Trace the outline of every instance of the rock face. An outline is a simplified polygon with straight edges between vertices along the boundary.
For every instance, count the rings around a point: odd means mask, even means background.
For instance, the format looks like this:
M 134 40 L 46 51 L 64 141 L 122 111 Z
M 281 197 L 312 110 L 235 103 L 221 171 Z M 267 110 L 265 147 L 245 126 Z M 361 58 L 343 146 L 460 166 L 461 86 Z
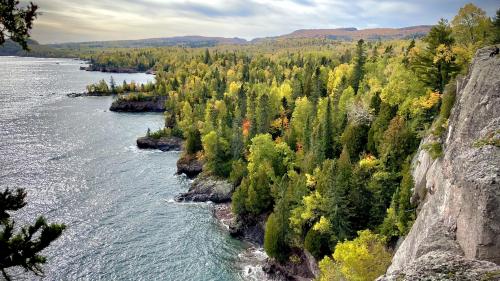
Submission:
M 267 219 L 268 214 L 262 214 L 257 217 L 250 220 L 247 218 L 241 218 L 238 220 L 234 220 L 229 226 L 229 232 L 231 236 L 256 244 L 262 247 L 264 243 L 265 223 Z
M 157 98 L 155 97 L 150 100 L 132 101 L 127 100 L 123 99 L 116 99 L 112 104 L 110 108 L 111 111 L 124 112 L 165 112 L 165 98 L 161 97 Z
M 193 178 L 195 177 L 202 172 L 203 168 L 203 162 L 196 158 L 195 156 L 191 155 L 182 155 L 177 162 L 177 174 L 185 174 L 189 178 Z
M 164 151 L 181 151 L 183 147 L 183 141 L 181 138 L 175 137 L 163 137 L 159 139 L 157 139 L 150 137 L 144 136 L 146 137 L 141 137 L 136 140 L 138 148 L 145 149 L 158 149 Z
M 266 263 L 263 267 L 263 271 L 267 273 L 274 280 L 281 280 L 308 281 L 312 280 L 319 274 L 319 270 L 317 266 L 316 262 L 314 258 L 311 254 L 306 251 L 296 249 L 292 249 L 292 255 L 300 261 L 296 262 L 293 262 L 289 260 L 283 263 L 279 263 L 271 259 L 267 259 Z
M 485 280 L 500 280 L 500 235 L 500 149 L 498 145 L 500 137 L 500 57 L 489 58 L 489 47 L 478 51 L 471 65 L 468 76 L 457 84 L 457 98 L 449 120 L 448 131 L 444 139 L 443 158 L 434 160 L 423 147 L 433 140 L 429 137 L 424 139 L 413 161 L 413 174 L 415 186 L 412 200 L 420 205 L 417 218 L 410 232 L 397 250 L 387 274 L 379 280 L 478 280 L 491 277 L 499 279 L 484 279 Z M 426 278 L 434 275 L 433 279 Z
M 188 192 L 179 195 L 175 197 L 175 201 L 180 202 L 203 202 L 210 201 L 214 203 L 223 203 L 230 202 L 232 193 L 234 189 L 232 184 L 226 180 L 217 179 L 209 176 L 200 176 L 194 180 L 189 189 Z

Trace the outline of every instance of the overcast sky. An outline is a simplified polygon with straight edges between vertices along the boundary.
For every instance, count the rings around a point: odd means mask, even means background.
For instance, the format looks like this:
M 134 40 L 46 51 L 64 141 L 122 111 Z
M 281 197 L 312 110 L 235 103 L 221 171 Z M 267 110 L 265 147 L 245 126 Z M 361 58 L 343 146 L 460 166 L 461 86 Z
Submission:
M 456 14 L 459 8 L 469 1 L 454 0 L 342 0 L 170 0 L 31 0 L 39 5 L 41 14 L 35 23 L 35 27 L 32 33 L 34 39 L 42 43 L 127 39 L 132 39 L 192 35 L 251 38 L 280 35 L 304 28 L 326 28 L 349 27 L 365 28 L 380 27 L 401 27 L 425 24 L 434 24 L 442 17 L 450 19 Z M 496 9 L 500 8 L 500 0 L 478 0 L 472 2 L 486 11 L 489 16 L 494 16 Z

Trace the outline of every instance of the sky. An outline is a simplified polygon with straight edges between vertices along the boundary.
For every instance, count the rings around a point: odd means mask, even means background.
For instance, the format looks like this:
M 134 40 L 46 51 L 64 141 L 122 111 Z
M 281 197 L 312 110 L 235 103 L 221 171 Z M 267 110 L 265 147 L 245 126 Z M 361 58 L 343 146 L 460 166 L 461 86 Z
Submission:
M 38 5 L 41 13 L 35 22 L 31 37 L 41 43 L 51 43 L 152 38 L 191 35 L 234 37 L 249 39 L 286 34 L 298 29 L 353 27 L 361 29 L 379 27 L 402 27 L 426 24 L 434 24 L 441 18 L 452 19 L 460 7 L 471 1 L 453 0 L 300 0 L 118 0 L 31 0 Z M 471 2 L 486 11 L 489 16 L 493 17 L 500 6 L 500 0 L 477 0 Z M 20 3 L 26 4 L 27 0 Z

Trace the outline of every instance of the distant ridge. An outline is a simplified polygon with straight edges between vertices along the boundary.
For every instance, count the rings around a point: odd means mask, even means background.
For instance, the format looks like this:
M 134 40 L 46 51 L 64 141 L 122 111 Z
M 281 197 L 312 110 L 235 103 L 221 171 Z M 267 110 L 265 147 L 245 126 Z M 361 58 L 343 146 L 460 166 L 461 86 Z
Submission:
M 430 30 L 432 26 L 430 25 L 421 25 L 417 26 L 413 26 L 400 28 L 382 28 L 360 29 L 352 27 L 347 28 L 325 29 L 303 29 L 297 30 L 291 33 L 275 37 L 259 38 L 252 40 L 252 42 L 258 42 L 264 40 L 295 38 L 324 38 L 336 40 L 352 40 L 365 39 L 369 40 L 386 39 L 397 39 L 416 38 L 425 36 Z
M 232 45 L 255 44 L 262 42 L 286 39 L 315 38 L 322 38 L 343 41 L 348 41 L 357 40 L 362 38 L 366 40 L 381 40 L 400 39 L 419 38 L 424 36 L 430 31 L 431 25 L 421 25 L 399 28 L 382 28 L 358 29 L 353 27 L 330 29 L 300 29 L 287 34 L 273 37 L 257 38 L 250 41 L 241 38 L 211 37 L 193 35 L 191 36 L 178 36 L 172 37 L 129 40 L 100 41 L 82 42 L 75 42 L 51 44 L 42 45 L 33 40 L 29 40 L 29 44 L 32 48 L 32 52 L 28 53 L 22 50 L 19 45 L 7 40 L 4 46 L 0 46 L 0 55 L 26 55 L 55 57 L 65 55 L 61 51 L 69 53 L 75 50 L 79 50 L 89 48 L 133 48 L 156 47 L 181 46 L 194 48 L 197 47 L 213 47 L 219 45 Z
M 382 28 L 358 29 L 353 27 L 330 29 L 300 29 L 288 34 L 273 37 L 257 38 L 250 41 L 237 37 L 231 38 L 222 37 L 190 36 L 177 36 L 173 37 L 127 40 L 102 41 L 50 44 L 48 46 L 56 48 L 112 48 L 130 48 L 153 47 L 175 46 L 198 47 L 212 47 L 218 45 L 236 45 L 252 43 L 256 43 L 269 40 L 280 39 L 317 38 L 323 38 L 348 41 L 361 39 L 374 40 L 379 40 L 417 38 L 425 36 L 429 31 L 432 25 L 421 25 L 399 28 Z
M 236 38 L 214 37 L 209 37 L 193 35 L 194 36 L 182 36 L 159 38 L 155 38 L 131 40 L 98 41 L 66 43 L 48 44 L 48 46 L 56 48 L 73 48 L 77 47 L 82 48 L 88 47 L 89 48 L 130 48 L 153 47 L 176 46 L 199 47 L 208 47 L 225 44 L 243 44 L 247 43 L 247 40 L 235 37 Z

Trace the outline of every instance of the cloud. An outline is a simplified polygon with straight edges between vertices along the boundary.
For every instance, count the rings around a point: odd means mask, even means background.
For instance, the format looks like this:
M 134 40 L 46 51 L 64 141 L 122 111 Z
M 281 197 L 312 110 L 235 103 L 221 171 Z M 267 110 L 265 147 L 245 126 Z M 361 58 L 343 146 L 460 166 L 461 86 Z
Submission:
M 366 28 L 371 27 L 400 27 L 423 24 L 435 24 L 441 17 L 450 18 L 468 1 L 462 0 L 424 0 L 418 1 L 398 0 L 225 0 L 87 0 L 34 0 L 39 6 L 42 13 L 36 21 L 32 37 L 42 43 L 55 42 L 130 39 L 190 35 L 218 36 L 252 38 L 278 35 L 305 28 L 325 28 L 348 27 Z M 491 17 L 498 7 L 497 0 L 485 0 L 474 3 L 486 10 Z

